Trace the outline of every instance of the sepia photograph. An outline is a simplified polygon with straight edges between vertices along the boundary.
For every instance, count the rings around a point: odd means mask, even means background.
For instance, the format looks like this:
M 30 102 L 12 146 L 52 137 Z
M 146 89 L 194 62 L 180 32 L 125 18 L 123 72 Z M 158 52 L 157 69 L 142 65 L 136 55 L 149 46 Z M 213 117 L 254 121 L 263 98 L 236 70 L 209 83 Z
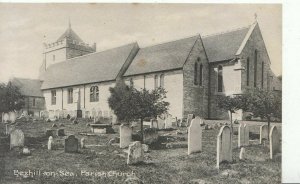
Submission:
M 7 184 L 27 183 L 32 184 L 88 183 L 147 184 L 212 184 L 216 183 L 233 184 L 282 183 L 282 26 L 282 4 L 210 4 L 192 3 L 188 4 L 138 3 L 0 3 L 0 175 L 0 183 Z

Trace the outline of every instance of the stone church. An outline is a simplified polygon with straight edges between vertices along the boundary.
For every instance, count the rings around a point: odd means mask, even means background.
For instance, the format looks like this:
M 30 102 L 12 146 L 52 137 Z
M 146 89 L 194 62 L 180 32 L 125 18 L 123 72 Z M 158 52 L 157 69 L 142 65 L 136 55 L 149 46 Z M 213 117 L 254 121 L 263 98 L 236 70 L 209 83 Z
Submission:
M 241 94 L 246 87 L 256 87 L 271 90 L 281 90 L 281 84 L 270 68 L 271 63 L 258 23 L 256 22 L 249 26 L 212 35 L 203 36 L 198 33 L 194 36 L 156 45 L 140 48 L 138 43 L 131 43 L 107 50 L 96 52 L 96 44 L 90 45 L 86 43 L 75 33 L 70 24 L 67 29 L 54 43 L 44 44 L 43 63 L 40 69 L 41 90 L 45 100 L 45 108 L 49 111 L 63 110 L 77 112 L 77 116 L 86 116 L 85 112 L 100 112 L 108 115 L 112 114 L 107 101 L 110 95 L 109 88 L 114 86 L 117 79 L 123 79 L 128 83 L 132 83 L 136 89 L 154 89 L 160 86 L 164 87 L 167 92 L 166 101 L 170 102 L 169 114 L 180 119 L 191 113 L 207 119 L 220 119 L 228 117 L 228 113 L 217 108 L 216 97 L 220 95 L 228 95 Z M 236 114 L 237 119 L 243 119 L 243 112 Z

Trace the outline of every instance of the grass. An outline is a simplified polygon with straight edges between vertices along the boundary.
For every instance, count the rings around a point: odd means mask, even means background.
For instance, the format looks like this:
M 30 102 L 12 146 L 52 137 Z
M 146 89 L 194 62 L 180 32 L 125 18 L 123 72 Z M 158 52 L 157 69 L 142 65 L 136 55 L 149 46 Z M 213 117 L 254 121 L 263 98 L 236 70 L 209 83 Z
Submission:
M 246 159 L 241 161 L 238 157 L 240 152 L 237 146 L 237 134 L 233 138 L 233 163 L 225 163 L 220 165 L 220 170 L 216 170 L 216 140 L 219 129 L 207 130 L 203 130 L 203 152 L 187 155 L 187 148 L 168 149 L 150 150 L 150 152 L 145 154 L 145 162 L 141 164 L 132 166 L 126 164 L 127 154 L 116 145 L 107 145 L 108 140 L 119 135 L 118 133 L 98 136 L 83 136 L 78 133 L 83 132 L 90 132 L 90 128 L 86 126 L 87 121 L 74 125 L 69 121 L 65 120 L 61 120 L 55 124 L 63 123 L 66 135 L 74 134 L 79 139 L 85 137 L 87 145 L 99 144 L 103 146 L 92 146 L 85 149 L 80 149 L 78 153 L 64 153 L 63 145 L 59 146 L 57 150 L 47 150 L 47 138 L 45 138 L 45 132 L 47 128 L 51 128 L 53 123 L 43 122 L 19 123 L 16 127 L 24 131 L 26 139 L 25 143 L 30 149 L 32 154 L 29 156 L 21 156 L 18 149 L 14 149 L 6 153 L 0 160 L 1 167 L 0 172 L 2 177 L 0 183 L 8 184 L 21 183 L 35 184 L 46 183 L 80 183 L 84 184 L 89 183 L 124 183 L 126 176 L 99 177 L 85 176 L 81 175 L 81 171 L 96 172 L 107 172 L 112 171 L 128 173 L 133 173 L 146 184 L 151 183 L 168 183 L 177 184 L 188 183 L 192 180 L 199 179 L 214 183 L 281 183 L 281 154 L 277 154 L 274 160 L 269 160 L 269 149 L 258 144 L 259 139 L 250 140 L 251 145 L 246 148 Z M 14 170 L 25 171 L 40 171 L 46 175 L 30 177 L 18 177 L 14 176 Z M 250 132 L 259 133 L 259 126 L 260 122 L 248 122 L 250 126 Z M 176 131 L 159 131 L 159 134 L 171 134 L 176 137 Z M 221 175 L 226 170 L 237 172 L 229 176 Z M 205 122 L 209 124 L 224 122 L 210 120 Z M 2 131 L 4 127 L 1 123 L 0 127 Z M 187 134 L 177 136 L 183 136 L 187 139 Z M 61 145 L 64 138 L 60 138 Z M 233 128 L 237 131 L 237 125 Z M 56 141 L 59 142 L 59 138 L 55 138 Z M 55 173 L 57 171 L 58 175 L 51 175 Z M 117 125 L 114 130 L 118 131 Z

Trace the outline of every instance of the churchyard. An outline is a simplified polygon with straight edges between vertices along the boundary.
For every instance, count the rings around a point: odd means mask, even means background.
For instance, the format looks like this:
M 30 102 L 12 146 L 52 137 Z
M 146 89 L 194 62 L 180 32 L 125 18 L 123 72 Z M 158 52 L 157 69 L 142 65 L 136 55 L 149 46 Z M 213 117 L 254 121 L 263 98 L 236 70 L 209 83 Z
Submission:
M 272 128 L 273 134 L 272 144 L 276 146 L 271 149 L 274 153 L 271 160 L 269 141 L 264 139 L 260 140 L 260 131 L 263 135 L 262 138 L 266 137 L 265 127 L 260 128 L 265 122 L 244 121 L 234 125 L 232 138 L 229 126 L 222 126 L 229 121 L 213 120 L 200 120 L 206 125 L 199 127 L 198 120 L 192 121 L 190 127 L 178 127 L 171 124 L 164 125 L 169 129 L 151 132 L 149 128 L 149 139 L 144 135 L 147 140 L 151 142 L 152 135 L 156 133 L 157 141 L 149 146 L 148 150 L 137 143 L 128 147 L 137 137 L 136 132 L 140 129 L 139 124 L 132 128 L 122 125 L 120 137 L 120 125 L 113 125 L 112 129 L 116 133 L 106 132 L 93 133 L 90 126 L 94 120 L 84 119 L 78 119 L 76 123 L 66 119 L 60 119 L 53 122 L 48 122 L 41 120 L 15 123 L 15 127 L 9 130 L 10 134 L 17 134 L 16 140 L 11 139 L 10 144 L 11 149 L 6 151 L 3 146 L 6 129 L 4 122 L 0 124 L 1 135 L 0 178 L 0 183 L 38 183 L 123 183 L 130 178 L 134 178 L 145 183 L 232 183 L 281 183 L 281 153 L 276 153 L 281 151 L 281 123 L 270 123 L 277 128 Z M 135 154 L 128 160 L 128 152 Z M 224 140 L 232 140 L 232 144 L 228 143 Z M 203 132 L 200 136 L 198 129 Z M 224 161 L 217 165 L 217 161 Z M 143 154 L 143 159 L 138 155 Z M 228 146 L 232 147 L 232 153 Z M 143 161 L 137 163 L 134 161 Z

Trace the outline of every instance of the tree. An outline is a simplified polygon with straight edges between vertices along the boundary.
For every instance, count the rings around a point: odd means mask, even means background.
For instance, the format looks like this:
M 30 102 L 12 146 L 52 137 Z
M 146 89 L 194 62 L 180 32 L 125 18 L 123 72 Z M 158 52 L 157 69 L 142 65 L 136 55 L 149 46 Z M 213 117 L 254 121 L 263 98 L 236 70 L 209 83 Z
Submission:
M 236 96 L 218 96 L 217 99 L 217 103 L 218 107 L 227 111 L 229 111 L 230 115 L 230 118 L 231 128 L 233 132 L 233 128 L 232 115 L 234 113 L 240 109 L 241 109 L 242 105 L 242 100 L 239 95 L 234 95 Z
M 20 88 L 14 85 L 10 82 L 6 83 L 8 84 L 1 83 L 0 86 L 0 112 L 7 112 L 16 110 L 20 110 L 24 105 L 24 98 L 20 91 Z
M 109 89 L 111 94 L 108 101 L 110 107 L 118 118 L 118 120 L 128 122 L 135 120 L 140 120 L 141 126 L 142 142 L 143 140 L 143 122 L 145 118 L 155 118 L 160 115 L 167 112 L 170 103 L 163 101 L 166 97 L 166 91 L 162 88 L 158 88 L 150 91 L 145 89 L 139 90 L 135 89 L 132 84 L 129 86 L 124 83 L 124 81 L 118 81 L 115 87 Z
M 241 100 L 243 100 L 243 104 L 242 109 L 245 111 L 251 112 L 254 117 L 259 117 L 263 119 L 267 120 L 268 125 L 268 129 L 270 130 L 270 126 L 271 118 L 277 118 L 281 119 L 282 111 L 282 101 L 281 92 L 261 89 L 256 88 L 254 89 L 247 89 L 244 94 L 244 95 L 241 96 Z

